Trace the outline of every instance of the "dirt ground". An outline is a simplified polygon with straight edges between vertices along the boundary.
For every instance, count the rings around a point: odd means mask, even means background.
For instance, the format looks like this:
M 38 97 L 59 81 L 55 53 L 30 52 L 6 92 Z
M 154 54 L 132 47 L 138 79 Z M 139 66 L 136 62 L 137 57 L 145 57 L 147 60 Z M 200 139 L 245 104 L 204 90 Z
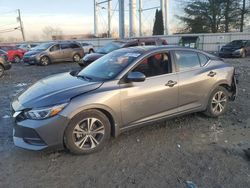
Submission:
M 19 149 L 13 145 L 12 136 L 13 121 L 11 115 L 9 106 L 13 97 L 34 82 L 46 76 L 56 73 L 79 69 L 78 65 L 71 63 L 63 63 L 51 65 L 46 67 L 36 66 L 27 66 L 20 64 L 14 64 L 12 68 L 0 81 L 0 188 L 13 187 L 187 187 L 187 181 L 191 181 L 198 187 L 213 187 L 217 188 L 224 187 L 250 187 L 250 161 L 244 154 L 243 149 L 250 147 L 250 58 L 244 59 L 225 59 L 225 61 L 235 66 L 240 74 L 239 92 L 236 101 L 230 103 L 229 111 L 219 119 L 208 118 L 200 113 L 188 115 L 157 124 L 130 131 L 121 135 L 117 139 L 112 138 L 103 150 L 97 153 L 83 156 L 76 156 L 63 151 L 35 152 Z

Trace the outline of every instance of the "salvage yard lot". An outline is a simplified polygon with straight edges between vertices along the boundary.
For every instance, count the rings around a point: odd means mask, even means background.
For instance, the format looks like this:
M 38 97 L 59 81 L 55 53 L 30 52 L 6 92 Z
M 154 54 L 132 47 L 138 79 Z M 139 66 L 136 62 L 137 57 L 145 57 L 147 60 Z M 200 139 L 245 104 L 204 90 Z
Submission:
M 15 147 L 12 140 L 12 129 L 13 123 L 9 106 L 13 97 L 33 83 L 42 78 L 57 73 L 80 69 L 78 65 L 73 63 L 58 63 L 46 67 L 36 66 L 25 66 L 21 64 L 14 64 L 10 71 L 6 71 L 6 75 L 0 80 L 0 187 L 124 187 L 185 187 L 185 181 L 191 181 L 199 187 L 250 187 L 250 165 L 249 160 L 244 154 L 243 149 L 250 148 L 250 58 L 236 59 L 225 59 L 225 61 L 235 66 L 240 74 L 239 92 L 236 101 L 230 103 L 228 112 L 223 116 L 215 119 L 206 117 L 200 113 L 188 115 L 150 126 L 143 127 L 123 134 L 116 139 L 112 138 L 103 150 L 90 155 L 76 156 L 63 151 L 53 151 L 33 152 L 20 149 Z

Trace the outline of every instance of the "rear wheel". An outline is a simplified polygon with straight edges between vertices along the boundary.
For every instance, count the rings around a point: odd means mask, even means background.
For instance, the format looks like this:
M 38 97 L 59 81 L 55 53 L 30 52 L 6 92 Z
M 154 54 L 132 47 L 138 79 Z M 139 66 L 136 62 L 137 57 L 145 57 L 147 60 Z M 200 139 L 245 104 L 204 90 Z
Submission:
M 15 55 L 13 59 L 14 63 L 20 63 L 21 59 L 18 55 Z
M 73 118 L 70 123 L 65 132 L 64 139 L 64 141 L 66 146 L 70 151 L 71 152 L 75 154 L 86 154 L 95 152 L 104 147 L 105 144 L 110 137 L 111 132 L 111 128 L 110 123 L 108 119 L 104 114 L 97 110 L 87 110 L 85 111 L 80 113 Z
M 212 117 L 217 117 L 225 113 L 227 109 L 228 105 L 229 97 L 228 91 L 223 87 L 219 86 L 213 91 L 210 97 L 208 102 L 206 111 L 205 112 L 206 115 Z
M 80 61 L 81 60 L 81 56 L 79 54 L 75 54 L 73 57 L 73 62 L 77 62 L 76 63 Z
M 44 56 L 40 58 L 40 64 L 44 66 L 46 66 L 50 63 L 50 59 L 46 56 Z
M 4 68 L 1 64 L 0 66 L 0 76 L 1 78 L 4 74 Z

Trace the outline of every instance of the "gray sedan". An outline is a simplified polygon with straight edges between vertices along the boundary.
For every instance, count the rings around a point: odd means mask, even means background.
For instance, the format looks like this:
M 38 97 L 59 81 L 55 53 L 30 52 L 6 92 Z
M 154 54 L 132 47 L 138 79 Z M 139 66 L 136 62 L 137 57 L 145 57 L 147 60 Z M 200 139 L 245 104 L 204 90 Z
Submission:
M 236 89 L 235 68 L 214 56 L 198 50 L 176 47 L 165 47 L 136 47 L 120 49 L 104 56 L 79 72 L 63 73 L 48 77 L 39 81 L 33 85 L 22 94 L 12 103 L 13 115 L 16 123 L 13 135 L 15 145 L 19 147 L 34 150 L 40 150 L 53 147 L 60 148 L 68 148 L 72 153 L 81 154 L 90 153 L 101 149 L 112 135 L 116 137 L 121 133 L 132 128 L 189 113 L 202 112 L 211 117 L 216 117 L 225 114 L 229 100 L 234 100 L 236 96 Z

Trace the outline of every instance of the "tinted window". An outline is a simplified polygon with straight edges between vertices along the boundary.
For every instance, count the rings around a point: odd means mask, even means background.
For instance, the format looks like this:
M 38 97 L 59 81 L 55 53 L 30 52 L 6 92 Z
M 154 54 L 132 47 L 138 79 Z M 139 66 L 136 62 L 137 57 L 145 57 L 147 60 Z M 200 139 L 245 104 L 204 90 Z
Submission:
M 124 44 L 119 42 L 111 42 L 109 43 L 104 46 L 100 48 L 96 51 L 97 53 L 106 54 L 118 49 L 122 47 Z
M 80 48 L 80 46 L 79 45 L 75 43 L 71 43 L 70 46 L 72 48 Z
M 177 67 L 179 70 L 180 71 L 188 70 L 194 68 L 200 67 L 200 63 L 199 58 L 196 52 L 186 51 L 176 51 L 175 53 L 176 59 L 176 63 Z
M 147 41 L 146 40 L 145 45 L 155 45 L 155 41 Z
M 203 66 L 207 63 L 208 59 L 208 57 L 203 54 L 199 53 L 198 54 L 201 66 Z
M 61 44 L 61 49 L 67 49 L 71 48 L 71 44 L 69 43 L 63 43 L 65 44 Z
M 142 73 L 145 74 L 146 77 L 150 77 L 164 74 L 171 73 L 171 64 L 170 57 L 168 53 L 159 53 L 161 54 L 156 54 L 145 59 L 133 70 L 133 72 L 137 71 Z
M 81 43 L 82 46 L 88 46 L 88 44 L 86 43 Z
M 58 43 L 57 45 L 55 45 L 52 47 L 51 47 L 50 51 L 56 51 L 60 49 L 60 47 Z

